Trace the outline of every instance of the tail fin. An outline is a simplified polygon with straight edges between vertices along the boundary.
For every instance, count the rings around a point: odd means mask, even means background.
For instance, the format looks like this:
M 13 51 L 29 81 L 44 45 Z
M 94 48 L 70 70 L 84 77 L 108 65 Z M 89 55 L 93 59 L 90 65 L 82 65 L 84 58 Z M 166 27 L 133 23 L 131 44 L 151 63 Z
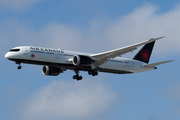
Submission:
M 144 46 L 135 56 L 133 59 L 147 63 L 149 62 L 153 48 L 154 47 L 155 41 L 150 43 L 149 43 L 145 45 Z

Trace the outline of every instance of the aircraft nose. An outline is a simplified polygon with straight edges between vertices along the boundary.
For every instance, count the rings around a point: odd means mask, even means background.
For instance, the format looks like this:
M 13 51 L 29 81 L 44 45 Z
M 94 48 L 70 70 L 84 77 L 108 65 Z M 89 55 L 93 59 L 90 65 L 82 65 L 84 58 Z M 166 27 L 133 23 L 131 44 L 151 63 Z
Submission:
M 5 58 L 9 59 L 10 57 L 9 53 L 6 53 L 5 56 Z

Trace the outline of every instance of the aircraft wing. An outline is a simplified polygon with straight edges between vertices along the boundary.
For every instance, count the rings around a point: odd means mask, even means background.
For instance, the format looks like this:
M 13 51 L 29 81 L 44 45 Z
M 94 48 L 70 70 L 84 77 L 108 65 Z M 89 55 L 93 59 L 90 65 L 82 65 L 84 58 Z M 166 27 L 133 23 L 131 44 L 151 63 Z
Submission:
M 158 38 L 153 38 L 149 40 L 145 41 L 135 44 L 121 48 L 105 52 L 91 55 L 91 57 L 97 61 L 98 62 L 96 62 L 92 64 L 91 65 L 92 69 L 94 69 L 99 66 L 107 62 L 109 59 L 114 58 L 118 56 L 120 56 L 127 53 L 132 51 L 136 49 L 137 49 L 137 47 L 153 42 L 162 38 L 163 38 L 165 37 L 160 37 Z

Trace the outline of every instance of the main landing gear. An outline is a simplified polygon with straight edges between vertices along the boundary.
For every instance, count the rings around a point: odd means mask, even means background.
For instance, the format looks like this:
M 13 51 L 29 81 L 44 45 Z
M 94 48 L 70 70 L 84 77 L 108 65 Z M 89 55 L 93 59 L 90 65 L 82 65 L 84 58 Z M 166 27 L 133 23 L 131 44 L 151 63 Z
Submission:
M 98 72 L 93 70 L 92 71 L 88 71 L 88 74 L 93 76 L 97 76 L 98 74 Z
M 83 79 L 83 77 L 81 76 L 79 76 L 79 70 L 75 70 L 73 71 L 77 74 L 73 76 L 73 79 L 76 79 L 78 81 Z M 89 71 L 88 70 L 88 74 L 93 76 L 97 76 L 98 74 L 98 72 L 93 70 Z
M 79 70 L 75 70 L 73 71 L 77 74 L 73 76 L 73 79 L 76 79 L 78 81 L 83 79 L 83 77 L 81 76 L 79 76 Z
M 78 73 L 77 75 L 75 75 L 74 74 L 73 79 L 77 79 L 79 81 L 80 79 L 81 81 L 83 77 L 81 75 L 80 77 Z
M 21 68 L 22 70 L 22 68 L 21 64 L 20 66 L 21 62 L 17 61 L 16 60 L 16 64 L 20 65 L 16 68 L 20 70 Z

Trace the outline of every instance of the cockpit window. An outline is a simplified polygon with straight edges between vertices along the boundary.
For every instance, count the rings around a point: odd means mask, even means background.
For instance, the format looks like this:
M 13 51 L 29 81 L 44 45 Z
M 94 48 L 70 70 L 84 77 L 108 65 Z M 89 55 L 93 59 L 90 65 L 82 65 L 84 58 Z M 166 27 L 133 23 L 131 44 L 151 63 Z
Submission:
M 20 51 L 20 49 L 11 49 L 10 52 L 16 52 Z

